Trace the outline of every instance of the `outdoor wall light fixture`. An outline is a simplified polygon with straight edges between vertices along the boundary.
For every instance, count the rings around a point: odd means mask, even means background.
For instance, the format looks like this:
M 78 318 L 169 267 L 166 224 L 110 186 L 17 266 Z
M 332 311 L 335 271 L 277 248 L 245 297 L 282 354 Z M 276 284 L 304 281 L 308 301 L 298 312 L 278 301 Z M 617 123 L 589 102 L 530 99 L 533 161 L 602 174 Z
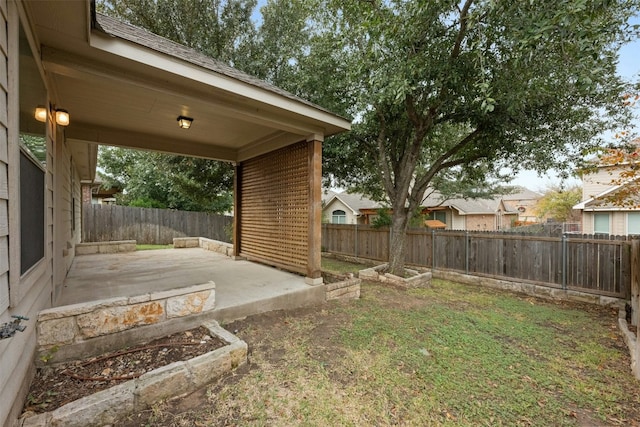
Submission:
M 178 116 L 177 120 L 178 122 L 179 127 L 183 129 L 189 129 L 194 119 L 189 117 L 183 116 Z
M 55 111 L 55 119 L 57 124 L 61 126 L 68 126 L 70 123 L 70 118 L 69 114 L 66 110 L 58 109 L 56 110 Z
M 40 105 L 36 107 L 35 112 L 35 119 L 38 121 L 42 122 L 46 122 L 47 118 L 47 111 L 46 107 Z

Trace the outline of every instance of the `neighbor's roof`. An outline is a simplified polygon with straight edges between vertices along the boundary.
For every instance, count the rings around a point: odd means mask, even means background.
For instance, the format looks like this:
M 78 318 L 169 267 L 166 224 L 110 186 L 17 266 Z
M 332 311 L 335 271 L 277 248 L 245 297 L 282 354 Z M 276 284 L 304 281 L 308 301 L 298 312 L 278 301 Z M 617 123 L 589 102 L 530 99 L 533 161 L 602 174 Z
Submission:
M 517 186 L 516 189 L 517 189 L 515 193 L 503 195 L 502 199 L 507 201 L 528 200 L 536 200 L 541 198 L 542 194 L 531 190 L 525 187 Z
M 335 199 L 339 200 L 356 214 L 360 212 L 360 210 L 365 209 L 378 209 L 384 206 L 380 203 L 369 199 L 362 194 L 358 193 L 352 193 L 342 192 L 340 193 L 333 193 L 333 195 L 327 199 L 325 206 L 327 206 Z
M 493 214 L 499 210 L 501 210 L 506 213 L 515 213 L 516 211 L 509 206 L 502 203 L 502 197 L 491 199 L 464 199 L 460 198 L 444 199 L 440 192 L 434 191 L 422 202 L 422 206 L 426 208 L 435 207 L 446 207 L 457 210 L 461 215 L 474 214 Z
M 585 210 L 590 208 L 594 210 L 636 210 L 638 209 L 616 206 L 612 206 L 608 204 L 601 204 L 601 199 L 616 193 L 625 186 L 640 180 L 640 175 L 621 184 L 613 186 L 594 196 L 573 206 L 573 209 L 580 210 Z M 640 204 L 640 196 L 636 195 L 635 200 L 636 198 Z

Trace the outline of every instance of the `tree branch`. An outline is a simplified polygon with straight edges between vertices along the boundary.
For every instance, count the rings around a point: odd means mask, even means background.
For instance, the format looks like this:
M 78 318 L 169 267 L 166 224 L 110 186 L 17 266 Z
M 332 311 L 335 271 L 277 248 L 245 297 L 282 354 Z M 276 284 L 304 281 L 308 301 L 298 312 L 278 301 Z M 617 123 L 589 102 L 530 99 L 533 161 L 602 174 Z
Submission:
M 425 192 L 428 185 L 436 174 L 443 169 L 461 164 L 471 160 L 478 160 L 473 158 L 465 158 L 447 162 L 447 160 L 458 153 L 464 148 L 479 137 L 482 131 L 481 128 L 477 128 L 459 142 L 444 153 L 434 162 L 425 176 L 416 183 L 415 187 L 420 194 Z M 480 154 L 478 158 L 483 157 Z
M 468 13 L 471 6 L 474 0 L 466 0 L 465 4 L 460 11 L 460 27 L 450 57 L 451 60 L 455 60 L 459 56 L 462 42 L 466 34 L 467 27 Z
M 378 163 L 380 168 L 380 172 L 382 176 L 382 180 L 386 193 L 391 201 L 395 195 L 393 191 L 394 187 L 390 169 L 386 159 L 389 155 L 385 146 L 386 132 L 386 122 L 384 116 L 377 107 L 376 109 L 376 114 L 380 121 L 380 131 L 377 138 L 378 152 Z

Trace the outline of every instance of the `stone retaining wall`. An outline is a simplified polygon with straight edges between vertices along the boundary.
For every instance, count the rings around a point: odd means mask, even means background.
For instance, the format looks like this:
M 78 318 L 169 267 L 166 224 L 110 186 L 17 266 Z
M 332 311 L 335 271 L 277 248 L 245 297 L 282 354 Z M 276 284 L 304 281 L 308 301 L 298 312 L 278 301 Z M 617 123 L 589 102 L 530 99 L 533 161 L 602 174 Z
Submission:
M 186 361 L 179 361 L 151 371 L 137 378 L 67 404 L 53 411 L 23 418 L 21 427 L 51 427 L 55 426 L 76 427 L 87 427 L 108 425 L 129 414 L 147 409 L 159 401 L 193 392 L 209 384 L 224 374 L 247 362 L 247 344 L 221 327 L 214 321 L 203 324 L 215 335 L 229 344 L 226 346 Z
M 91 242 L 78 243 L 75 247 L 75 255 L 84 255 L 101 253 L 102 254 L 110 253 L 131 252 L 136 251 L 136 240 L 125 240 L 121 241 Z
M 209 251 L 217 252 L 230 257 L 233 255 L 233 245 L 229 243 L 201 237 L 182 237 L 180 238 L 173 238 L 173 244 L 174 248 L 194 248 L 199 247 Z
M 388 264 L 383 264 L 378 266 L 359 271 L 358 277 L 364 280 L 376 281 L 383 283 L 388 283 L 406 288 L 427 287 L 429 286 L 432 278 L 432 273 L 429 271 L 421 271 L 405 268 L 405 271 L 410 274 L 410 277 L 404 278 L 388 273 L 381 271 L 388 267 Z
M 624 301 L 617 298 L 604 296 L 571 290 L 565 290 L 558 288 L 554 288 L 527 283 L 489 278 L 449 271 L 441 270 L 434 270 L 433 275 L 437 278 L 472 285 L 477 285 L 518 292 L 537 297 L 567 300 L 613 307 L 624 307 Z
M 58 362 L 99 354 L 113 348 L 125 347 L 128 339 L 135 339 L 135 335 L 131 334 L 126 339 L 117 334 L 137 328 L 154 326 L 156 336 L 165 335 L 167 330 L 164 326 L 173 320 L 179 320 L 213 311 L 215 307 L 215 283 L 209 282 L 204 284 L 189 287 L 151 293 L 130 297 L 121 297 L 71 305 L 44 310 L 39 313 L 38 322 L 37 362 Z
M 326 283 L 325 286 L 326 300 L 345 299 L 356 299 L 360 298 L 361 279 L 357 278 L 351 278 L 349 279 L 332 283 Z

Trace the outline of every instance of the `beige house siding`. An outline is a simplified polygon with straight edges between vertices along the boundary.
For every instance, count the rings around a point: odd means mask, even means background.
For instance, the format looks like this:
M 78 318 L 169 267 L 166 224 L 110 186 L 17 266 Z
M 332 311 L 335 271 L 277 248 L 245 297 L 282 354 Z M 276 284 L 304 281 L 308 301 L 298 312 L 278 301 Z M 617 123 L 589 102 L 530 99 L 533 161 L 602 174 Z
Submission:
M 615 185 L 617 185 L 611 182 L 618 177 L 620 170 L 614 167 L 600 167 L 595 173 L 583 175 L 583 193 L 582 200 L 587 200 L 605 191 Z
M 7 105 L 8 84 L 7 67 L 7 54 L 8 50 L 7 37 L 7 15 L 6 1 L 1 1 L 0 6 L 0 117 L 0 313 L 5 312 L 9 306 L 9 241 L 8 197 L 9 193 L 8 188 L 8 139 L 7 130 L 8 126 Z
M 38 312 L 51 306 L 53 289 L 54 243 L 54 175 L 57 161 L 62 160 L 53 153 L 53 147 L 57 146 L 55 139 L 55 125 L 49 122 L 46 129 L 47 152 L 44 176 L 45 235 L 44 257 L 24 274 L 20 275 L 20 172 L 18 167 L 20 154 L 19 131 L 20 127 L 19 70 L 19 9 L 23 4 L 12 1 L 0 0 L 0 90 L 0 323 L 11 321 L 11 315 L 22 315 L 30 318 L 22 324 L 28 326 L 24 332 L 18 332 L 14 336 L 0 341 L 0 358 L 2 365 L 0 372 L 0 425 L 9 426 L 18 417 L 33 374 L 33 358 L 35 353 L 36 333 L 35 321 Z M 31 31 L 27 26 L 23 26 L 25 33 Z M 65 228 L 65 224 L 56 222 L 60 228 Z M 62 157 L 69 154 L 61 153 Z M 70 260 L 65 263 L 65 269 Z
M 345 224 L 358 224 L 358 216 L 354 215 L 353 211 L 337 198 L 334 198 L 323 210 L 323 215 L 325 220 L 329 223 L 333 223 L 333 212 L 337 210 L 341 210 L 345 212 L 346 219 L 345 220 Z
M 630 211 L 607 211 L 604 210 L 600 211 L 584 211 L 582 218 L 583 234 L 595 234 L 595 223 L 594 219 L 596 214 L 600 213 L 609 215 L 609 234 L 614 235 L 628 235 L 628 220 Z
M 53 252 L 54 290 L 53 301 L 58 298 L 62 289 L 62 285 L 67 272 L 71 266 L 75 252 L 75 245 L 80 242 L 81 192 L 80 178 L 72 158 L 70 150 L 62 135 L 59 135 L 60 144 L 57 144 L 55 159 L 56 171 L 54 183 L 55 189 L 60 196 L 56 200 L 54 211 L 54 220 L 58 225 L 55 238 L 55 246 Z

